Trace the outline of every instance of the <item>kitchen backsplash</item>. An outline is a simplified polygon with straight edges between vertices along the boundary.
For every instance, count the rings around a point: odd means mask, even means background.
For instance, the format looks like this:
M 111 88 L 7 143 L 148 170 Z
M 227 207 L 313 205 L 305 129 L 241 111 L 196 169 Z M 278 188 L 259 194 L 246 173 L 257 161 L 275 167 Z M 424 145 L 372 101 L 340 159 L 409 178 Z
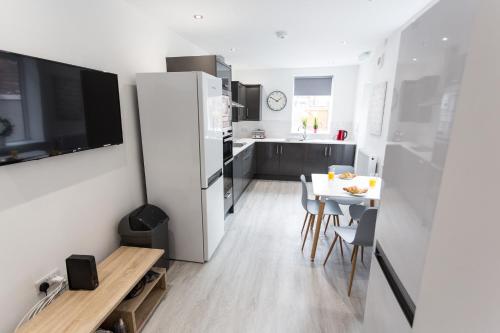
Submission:
M 285 138 L 299 135 L 299 133 L 292 133 L 291 128 L 291 122 L 279 120 L 264 120 L 260 121 L 251 121 L 233 122 L 233 134 L 236 139 L 245 138 L 251 138 L 253 129 L 265 129 L 266 137 L 271 138 Z M 353 122 L 332 122 L 331 134 L 315 134 L 311 132 L 308 132 L 308 137 L 312 137 L 320 139 L 328 139 L 335 138 L 338 130 L 341 129 L 347 130 L 349 133 L 348 141 L 354 139 L 353 134 Z

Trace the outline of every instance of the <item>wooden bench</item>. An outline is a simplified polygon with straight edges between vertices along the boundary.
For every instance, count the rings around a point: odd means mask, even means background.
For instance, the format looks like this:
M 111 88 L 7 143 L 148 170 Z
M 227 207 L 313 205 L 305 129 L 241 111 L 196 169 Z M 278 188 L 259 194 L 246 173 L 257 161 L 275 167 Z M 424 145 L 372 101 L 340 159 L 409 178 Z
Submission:
M 126 296 L 153 266 L 163 254 L 164 250 L 132 247 L 120 247 L 97 266 L 99 281 L 99 287 L 92 291 L 66 291 L 56 299 L 33 319 L 26 323 L 19 329 L 17 333 L 52 333 L 56 332 L 87 333 L 94 333 L 109 317 L 108 324 L 119 315 L 125 320 L 129 332 L 140 331 L 166 293 L 165 269 L 154 269 L 161 274 L 156 280 L 146 285 L 144 291 L 137 297 L 123 302 Z

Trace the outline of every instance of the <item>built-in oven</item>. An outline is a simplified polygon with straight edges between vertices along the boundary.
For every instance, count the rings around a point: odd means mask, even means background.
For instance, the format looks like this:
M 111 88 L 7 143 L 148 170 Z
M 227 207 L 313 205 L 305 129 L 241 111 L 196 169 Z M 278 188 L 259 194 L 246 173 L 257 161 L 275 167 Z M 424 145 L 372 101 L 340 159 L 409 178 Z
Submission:
M 228 129 L 223 132 L 223 158 L 224 162 L 225 162 L 233 158 L 233 142 L 232 129 Z
M 232 158 L 224 162 L 223 174 L 224 194 L 224 209 L 225 215 L 229 214 L 234 212 L 233 205 L 234 205 L 233 200 L 233 158 Z

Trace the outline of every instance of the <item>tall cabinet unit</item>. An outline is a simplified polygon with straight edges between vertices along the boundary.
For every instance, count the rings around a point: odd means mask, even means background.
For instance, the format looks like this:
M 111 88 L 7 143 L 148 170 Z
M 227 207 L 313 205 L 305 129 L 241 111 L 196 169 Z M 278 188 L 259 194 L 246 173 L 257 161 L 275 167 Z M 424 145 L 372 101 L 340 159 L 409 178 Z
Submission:
M 457 166 L 446 164 L 449 143 L 455 138 L 451 135 L 464 86 L 463 76 L 471 49 L 469 40 L 473 29 L 475 15 L 480 2 L 473 0 L 441 0 L 407 27 L 401 34 L 399 56 L 395 80 L 395 100 L 390 122 L 389 137 L 384 164 L 384 185 L 381 195 L 382 199 L 377 220 L 374 256 L 372 262 L 363 328 L 365 333 L 398 332 L 416 332 L 414 325 L 424 307 L 420 308 L 423 276 L 427 265 L 429 244 L 434 238 L 434 225 L 442 221 L 435 216 L 441 202 L 444 175 Z M 438 307 L 437 312 L 447 312 L 446 306 Z M 458 331 L 437 329 L 432 331 L 447 332 Z M 453 228 L 462 229 L 456 223 Z M 455 206 L 459 211 L 465 207 Z

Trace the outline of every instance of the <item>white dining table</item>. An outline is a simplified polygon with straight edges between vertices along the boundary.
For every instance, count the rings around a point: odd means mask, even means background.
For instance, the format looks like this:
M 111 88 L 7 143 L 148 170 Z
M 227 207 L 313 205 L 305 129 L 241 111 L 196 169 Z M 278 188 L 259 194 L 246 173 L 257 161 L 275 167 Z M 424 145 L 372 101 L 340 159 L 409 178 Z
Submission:
M 336 174 L 333 180 L 329 180 L 327 174 L 311 174 L 313 193 L 316 199 L 321 201 L 314 234 L 313 242 L 311 250 L 311 261 L 314 261 L 322 223 L 325 204 L 325 199 L 350 199 L 357 198 L 363 201 L 369 202 L 369 206 L 373 207 L 376 201 L 380 200 L 380 196 L 382 184 L 382 180 L 380 177 L 358 176 L 350 180 L 346 180 L 340 179 Z M 362 196 L 353 196 L 342 188 L 350 186 L 357 186 L 361 188 L 368 188 L 368 192 Z M 369 180 L 375 178 L 376 180 L 376 186 L 370 189 Z

